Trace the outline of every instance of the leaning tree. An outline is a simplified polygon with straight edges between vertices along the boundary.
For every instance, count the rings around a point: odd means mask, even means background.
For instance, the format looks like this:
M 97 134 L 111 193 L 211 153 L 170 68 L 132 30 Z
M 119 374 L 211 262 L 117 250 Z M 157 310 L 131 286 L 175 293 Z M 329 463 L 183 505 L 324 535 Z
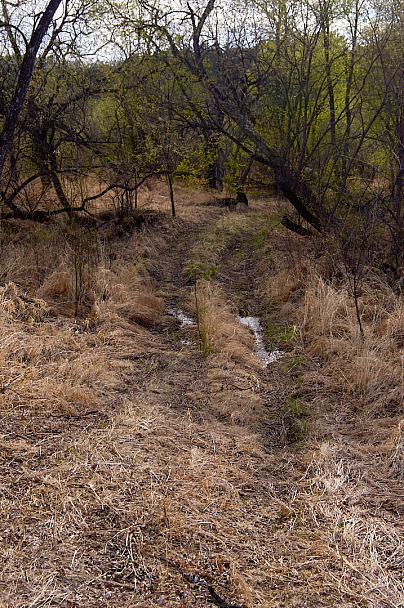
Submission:
M 34 20 L 31 35 L 28 41 L 23 30 L 12 24 L 7 11 L 7 3 L 3 2 L 3 21 L 2 25 L 9 39 L 18 63 L 18 78 L 15 86 L 13 95 L 6 110 L 3 127 L 0 136 L 0 178 L 3 171 L 7 155 L 13 136 L 28 90 L 32 75 L 34 70 L 38 52 L 57 10 L 62 3 L 62 0 L 50 0 L 37 21 L 34 16 Z M 21 53 L 14 30 L 18 30 L 21 37 L 25 43 L 25 50 Z

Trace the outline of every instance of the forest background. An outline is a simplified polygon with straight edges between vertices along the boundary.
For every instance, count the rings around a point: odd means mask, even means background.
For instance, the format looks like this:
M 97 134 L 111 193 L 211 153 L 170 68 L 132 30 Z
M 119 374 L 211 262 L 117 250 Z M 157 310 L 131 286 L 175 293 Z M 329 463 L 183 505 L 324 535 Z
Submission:
M 337 234 L 350 270 L 357 274 L 355 267 L 376 258 L 395 269 L 402 265 L 404 128 L 403 107 L 402 12 L 399 4 L 370 2 L 234 2 L 216 7 L 215 2 L 183 6 L 143 3 L 53 2 L 53 15 L 42 14 L 37 3 L 3 3 L 1 109 L 5 125 L 0 146 L 5 167 L 2 179 L 2 205 L 15 217 L 41 218 L 42 212 L 72 214 L 105 196 L 122 213 L 136 205 L 136 191 L 149 176 L 164 176 L 170 185 L 177 178 L 240 194 L 248 178 L 263 186 L 275 184 L 303 220 L 316 230 Z M 26 61 L 33 53 L 33 41 L 37 46 L 38 56 L 28 88 Z M 47 16 L 51 27 L 46 34 L 39 17 Z

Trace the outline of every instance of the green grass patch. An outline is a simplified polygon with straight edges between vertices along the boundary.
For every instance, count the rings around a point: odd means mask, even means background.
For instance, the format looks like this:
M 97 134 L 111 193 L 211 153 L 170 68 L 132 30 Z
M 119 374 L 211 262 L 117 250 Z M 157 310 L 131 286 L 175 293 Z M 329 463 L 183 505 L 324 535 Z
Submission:
M 211 266 L 203 273 L 202 278 L 206 280 L 215 280 L 217 277 L 217 270 L 215 266 Z
M 240 236 L 248 227 L 251 224 L 252 218 L 245 214 L 243 216 L 231 213 L 221 217 L 212 225 L 207 228 L 200 236 L 198 242 L 194 245 L 187 269 L 188 275 L 193 276 L 197 279 L 202 278 L 215 280 L 217 277 L 217 269 L 221 262 L 222 255 L 233 246 L 234 250 L 228 255 L 242 255 L 241 251 L 237 249 L 236 243 Z
M 309 430 L 308 415 L 306 406 L 296 397 L 290 397 L 285 402 L 283 409 L 283 419 L 288 441 L 295 442 L 303 440 L 307 435 Z
M 294 380 L 298 386 L 298 387 L 302 386 L 303 382 L 303 378 L 301 373 L 301 369 L 306 359 L 303 355 L 299 355 L 293 354 L 287 362 L 286 365 L 286 371 Z
M 286 371 L 289 372 L 295 372 L 300 370 L 302 366 L 306 359 L 305 357 L 306 356 L 293 354 L 287 362 L 286 365 Z
M 297 333 L 296 328 L 288 324 L 282 324 L 268 323 L 266 329 L 265 334 L 268 340 L 276 341 L 282 344 L 286 344 L 289 342 L 294 341 L 297 337 Z
M 268 233 L 269 231 L 267 226 L 265 226 L 260 229 L 251 237 L 251 241 L 254 252 L 260 250 L 265 247 L 268 241 Z

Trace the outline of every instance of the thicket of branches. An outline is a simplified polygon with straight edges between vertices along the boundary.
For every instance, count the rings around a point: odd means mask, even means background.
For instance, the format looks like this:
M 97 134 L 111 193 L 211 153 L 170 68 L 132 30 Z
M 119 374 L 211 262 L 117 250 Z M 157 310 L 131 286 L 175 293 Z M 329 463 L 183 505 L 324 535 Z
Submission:
M 347 260 L 370 260 L 382 249 L 385 262 L 397 268 L 403 265 L 404 217 L 403 194 L 404 156 L 404 94 L 403 13 L 400 3 L 368 0 L 321 0 L 311 3 L 294 0 L 234 0 L 220 7 L 215 0 L 179 3 L 174 10 L 171 3 L 120 2 L 51 2 L 41 7 L 32 0 L 17 4 L 3 0 L 1 9 L 0 104 L 1 129 L 0 152 L 5 157 L 0 192 L 3 215 L 40 218 L 62 211 L 72 216 L 100 195 L 110 194 L 122 215 L 136 206 L 138 187 L 151 175 L 165 176 L 171 188 L 175 178 L 194 180 L 206 186 L 241 194 L 250 175 L 260 179 L 263 184 L 275 183 L 294 208 L 298 217 L 317 231 L 338 233 Z M 33 69 L 23 96 L 18 96 L 28 56 Z M 52 13 L 44 31 L 38 32 L 49 9 Z M 95 176 L 99 187 L 88 189 L 89 179 Z M 31 47 L 41 33 L 34 58 Z

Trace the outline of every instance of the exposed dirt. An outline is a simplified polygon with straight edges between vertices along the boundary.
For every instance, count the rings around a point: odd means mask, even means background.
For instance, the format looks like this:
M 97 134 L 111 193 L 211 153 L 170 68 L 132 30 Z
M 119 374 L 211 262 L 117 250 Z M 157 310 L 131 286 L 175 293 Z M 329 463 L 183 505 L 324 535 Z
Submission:
M 263 294 L 263 274 L 272 270 L 264 245 L 278 223 L 267 210 L 267 201 L 256 201 L 247 213 L 239 214 L 211 206 L 196 205 L 192 213 L 185 207 L 182 220 L 162 222 L 149 233 L 154 248 L 143 266 L 154 298 L 165 303 L 148 329 L 114 316 L 102 318 L 95 324 L 74 325 L 64 320 L 23 327 L 25 332 L 44 336 L 56 322 L 75 340 L 60 357 L 59 365 L 73 357 L 74 348 L 89 354 L 83 361 L 83 373 L 96 356 L 103 360 L 98 377 L 88 381 L 99 400 L 81 407 L 72 399 L 70 412 L 36 396 L 34 385 L 28 399 L 22 394 L 13 406 L 3 403 L 1 440 L 0 607 L 59 606 L 63 608 L 198 607 L 217 605 L 223 608 L 283 607 L 403 607 L 402 571 L 403 491 L 397 478 L 387 476 L 382 451 L 373 445 L 368 426 L 366 438 L 362 438 L 360 417 L 336 407 L 339 396 L 314 357 L 308 356 L 285 312 Z M 259 315 L 267 329 L 267 349 L 278 346 L 286 352 L 284 358 L 265 369 L 255 356 L 252 333 L 237 321 L 236 315 Z M 186 326 L 169 311 L 179 308 L 195 322 Z M 2 395 L 19 386 L 3 382 Z M 385 441 L 393 427 L 386 424 Z

